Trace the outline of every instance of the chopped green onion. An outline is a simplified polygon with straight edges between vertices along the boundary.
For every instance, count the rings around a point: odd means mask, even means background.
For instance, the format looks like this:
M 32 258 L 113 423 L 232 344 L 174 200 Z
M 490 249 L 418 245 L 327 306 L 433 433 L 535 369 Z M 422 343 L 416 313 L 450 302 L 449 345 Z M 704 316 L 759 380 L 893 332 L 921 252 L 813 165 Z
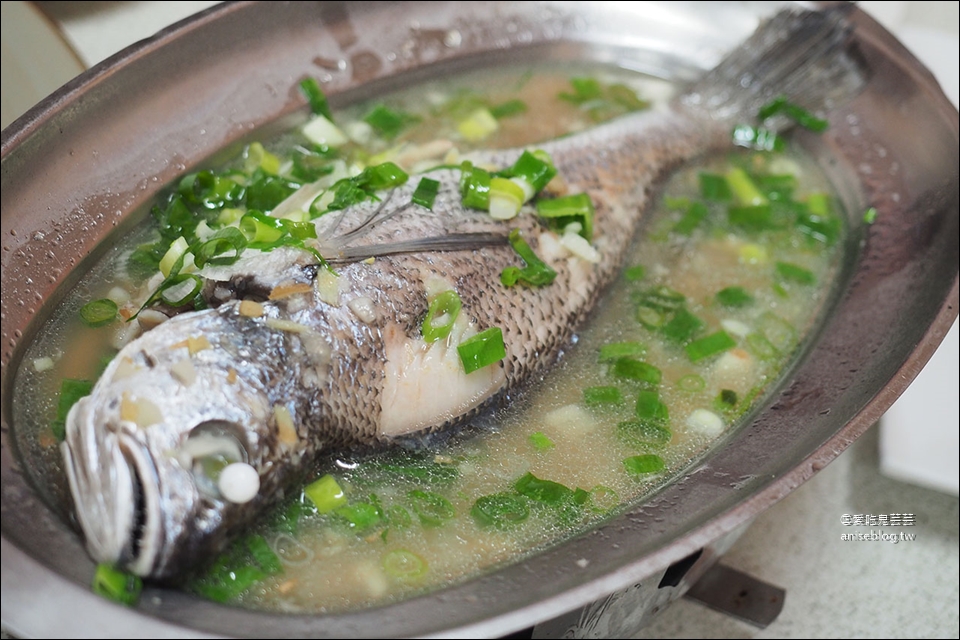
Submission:
M 490 184 L 488 210 L 492 218 L 499 220 L 506 220 L 511 219 L 517 215 L 525 200 L 524 189 L 509 179 L 491 176 Z
M 798 342 L 798 335 L 797 331 L 789 322 L 770 312 L 764 312 L 757 321 L 756 326 L 759 332 L 770 341 L 771 344 L 781 353 L 789 353 Z
M 310 77 L 303 80 L 298 84 L 300 89 L 307 99 L 313 114 L 322 116 L 332 123 L 333 119 L 328 100 L 315 78 Z
M 429 305 L 427 314 L 421 327 L 421 332 L 426 342 L 433 342 L 446 338 L 451 331 L 461 308 L 461 299 L 455 290 L 446 290 L 435 296 Z
M 615 376 L 646 383 L 653 385 L 659 385 L 662 378 L 662 373 L 658 368 L 648 363 L 627 357 L 623 357 L 616 361 L 613 370 Z
M 633 356 L 642 357 L 646 352 L 646 346 L 640 342 L 632 341 L 625 341 L 627 342 L 610 343 L 600 346 L 598 360 L 600 362 L 613 361 L 626 356 Z
M 334 513 L 339 516 L 347 520 L 351 528 L 359 532 L 363 532 L 380 523 L 381 519 L 381 510 L 377 505 L 367 502 L 356 502 L 356 503 L 344 505 L 335 509 Z
M 561 231 L 573 222 L 581 224 L 580 235 L 591 241 L 593 232 L 594 209 L 593 204 L 588 194 L 580 193 L 549 200 L 538 200 L 537 205 L 538 215 L 542 218 L 546 218 L 552 227 Z
M 520 494 L 538 502 L 556 506 L 572 497 L 574 492 L 569 488 L 557 482 L 541 479 L 528 472 L 514 483 L 514 489 Z
M 665 325 L 667 321 L 667 314 L 661 310 L 645 305 L 641 305 L 637 311 L 637 319 L 646 328 L 652 330 L 658 329 Z
M 347 498 L 337 481 L 333 476 L 328 474 L 313 482 L 306 486 L 304 490 L 305 495 L 311 500 L 316 507 L 318 512 L 322 514 L 329 513 L 346 504 Z
M 863 222 L 869 225 L 873 224 L 876 220 L 878 212 L 876 208 L 870 207 L 863 213 Z
M 700 332 L 705 325 L 704 321 L 692 313 L 683 306 L 675 311 L 673 316 L 666 324 L 661 327 L 660 331 L 671 341 L 682 344 L 692 339 L 696 334 Z
M 271 548 L 264 537 L 261 535 L 250 535 L 246 541 L 247 547 L 255 562 L 269 575 L 275 575 L 283 572 L 283 566 L 278 556 Z
M 741 124 L 735 127 L 732 133 L 733 142 L 738 146 L 753 149 L 760 151 L 782 151 L 785 147 L 785 143 L 784 139 L 772 130 L 761 127 L 754 127 L 749 125 Z
M 180 307 L 196 300 L 203 288 L 203 281 L 199 276 L 192 274 L 173 274 L 162 282 L 156 292 L 152 295 L 147 304 L 160 300 L 172 307 Z
M 143 587 L 141 577 L 122 571 L 105 562 L 97 565 L 92 584 L 93 592 L 102 597 L 127 606 L 133 606 L 138 602 Z
M 626 280 L 630 282 L 638 281 L 643 279 L 645 275 L 645 267 L 642 265 L 635 265 L 625 269 L 623 275 Z
M 680 220 L 673 226 L 673 231 L 682 235 L 690 235 L 697 226 L 708 216 L 709 212 L 707 206 L 700 202 L 693 202 L 686 210 Z
M 661 420 L 641 419 L 624 421 L 618 423 L 616 432 L 618 439 L 628 446 L 635 448 L 642 448 L 648 446 L 661 446 L 669 442 L 672 438 L 672 433 Z
M 696 362 L 705 358 L 716 355 L 735 347 L 737 343 L 729 334 L 721 330 L 690 343 L 685 348 L 688 357 L 692 362 Z
M 112 300 L 107 298 L 103 298 L 86 303 L 80 310 L 80 316 L 82 320 L 87 326 L 94 327 L 100 327 L 116 319 L 118 311 L 118 305 Z
M 591 511 L 603 513 L 612 510 L 620 505 L 620 495 L 613 489 L 604 485 L 596 485 L 590 492 Z
M 658 473 L 664 470 L 665 466 L 663 459 L 659 456 L 652 454 L 644 454 L 627 458 L 622 462 L 625 468 L 631 475 L 641 475 Z
M 629 112 L 641 110 L 649 108 L 651 102 L 639 98 L 634 90 L 623 84 L 618 83 L 607 86 L 607 97 L 614 102 L 625 108 Z
M 301 128 L 302 135 L 318 146 L 335 148 L 340 147 L 349 142 L 349 138 L 334 124 L 332 120 L 324 115 L 317 114 Z
M 542 432 L 536 432 L 529 435 L 528 439 L 535 449 L 539 451 L 547 450 L 555 446 L 552 440 Z
M 705 199 L 719 201 L 725 201 L 730 200 L 732 196 L 732 192 L 725 176 L 721 175 L 704 172 L 700 172 L 698 176 L 701 196 Z
M 456 514 L 453 505 L 445 497 L 433 492 L 421 490 L 414 490 L 407 493 L 413 504 L 413 509 L 424 526 L 439 526 L 444 522 L 453 518 Z
M 412 518 L 408 510 L 401 505 L 393 505 L 387 509 L 386 518 L 391 527 L 404 528 L 409 527 L 412 522 Z
M 159 268 L 162 274 L 166 277 L 170 276 L 174 266 L 176 264 L 183 259 L 189 248 L 189 244 L 182 235 L 173 242 L 159 263 Z
M 729 170 L 726 175 L 726 179 L 732 193 L 740 205 L 747 206 L 754 206 L 768 204 L 768 199 L 759 189 L 746 171 L 738 167 L 734 167 Z
M 520 282 L 532 286 L 544 286 L 553 282 L 557 274 L 553 269 L 539 258 L 522 236 L 519 229 L 512 229 L 509 235 L 509 240 L 511 245 L 525 263 L 524 268 L 508 267 L 501 272 L 501 281 L 504 286 L 510 287 Z
M 663 422 L 669 421 L 669 414 L 667 406 L 660 400 L 658 391 L 645 390 L 639 392 L 635 408 L 635 415 L 641 419 L 648 419 Z
M 457 347 L 459 355 L 465 371 L 468 374 L 499 361 L 506 356 L 506 352 L 501 329 L 497 327 L 491 327 L 461 342 Z
M 380 164 L 367 167 L 356 177 L 357 181 L 367 189 L 371 191 L 377 191 L 395 188 L 406 183 L 409 177 L 406 172 L 393 162 L 384 162 Z
M 723 306 L 733 308 L 740 308 L 753 304 L 754 298 L 744 288 L 737 286 L 731 286 L 720 290 L 715 296 L 717 301 Z
M 504 177 L 519 178 L 529 186 L 529 190 L 526 194 L 525 201 L 530 199 L 550 182 L 557 172 L 552 160 L 548 154 L 540 149 L 534 152 L 524 151 L 512 166 L 503 172 Z
M 557 97 L 577 105 L 582 105 L 583 103 L 601 98 L 603 93 L 601 83 L 595 79 L 584 77 L 576 77 L 569 80 L 574 92 L 572 93 L 561 92 Z
M 419 119 L 414 116 L 400 111 L 393 110 L 381 104 L 374 107 L 362 120 L 368 124 L 382 137 L 387 140 L 393 140 L 405 128 Z
M 813 272 L 792 263 L 782 262 L 778 261 L 775 266 L 777 274 L 781 279 L 803 285 L 814 285 L 816 282 L 816 278 Z
M 584 403 L 588 406 L 594 406 L 606 404 L 620 404 L 624 401 L 620 389 L 614 386 L 593 386 L 584 388 L 583 393 Z
M 804 128 L 818 133 L 825 131 L 828 127 L 828 121 L 815 117 L 807 110 L 787 100 L 786 96 L 779 96 L 759 109 L 758 114 L 758 119 L 762 121 L 780 113 L 788 117 Z
M 197 268 L 203 268 L 206 264 L 225 265 L 233 264 L 239 259 L 247 244 L 247 239 L 240 230 L 234 227 L 226 227 L 219 230 L 206 240 L 193 247 L 194 261 Z
M 209 210 L 221 208 L 227 204 L 237 204 L 246 190 L 233 180 L 223 175 L 218 175 L 211 171 L 201 171 L 194 173 L 188 174 L 181 179 L 178 185 L 178 192 L 186 202 Z
M 52 430 L 54 435 L 58 441 L 63 441 L 65 437 L 65 422 L 70 409 L 78 400 L 90 394 L 94 385 L 94 381 L 67 378 L 62 380 L 60 388 L 55 419 L 52 425 Z
M 722 389 L 721 391 L 714 400 L 714 408 L 719 411 L 722 412 L 731 410 L 736 407 L 738 401 L 738 397 L 736 392 L 730 389 Z
M 761 204 L 759 205 L 731 206 L 728 210 L 728 219 L 731 224 L 742 227 L 747 230 L 756 232 L 774 228 L 772 210 L 769 204 Z
M 706 386 L 706 382 L 702 376 L 695 374 L 688 374 L 677 381 L 676 386 L 683 391 L 690 392 L 698 392 L 703 390 Z
M 478 142 L 482 140 L 495 132 L 499 129 L 499 125 L 496 119 L 489 109 L 484 107 L 476 109 L 472 112 L 463 120 L 458 123 L 457 130 L 463 138 L 470 142 Z
M 253 174 L 257 169 L 261 169 L 266 173 L 273 175 L 279 173 L 281 162 L 277 156 L 267 151 L 260 142 L 254 142 L 247 146 L 243 153 L 244 161 L 244 172 L 248 174 Z
M 420 556 L 406 549 L 396 549 L 386 553 L 382 559 L 382 566 L 385 572 L 391 577 L 402 580 L 409 580 L 418 578 L 425 574 L 427 570 L 427 562 Z
M 265 247 L 277 242 L 285 233 L 280 219 L 272 217 L 258 210 L 251 210 L 240 219 L 239 229 L 243 234 L 252 248 Z
M 489 111 L 494 118 L 499 119 L 516 115 L 527 111 L 527 104 L 518 99 L 512 99 L 498 105 L 490 107 Z
M 503 529 L 518 525 L 529 517 L 529 510 L 526 499 L 522 496 L 511 493 L 504 492 L 480 497 L 476 500 L 470 512 L 472 517 L 482 526 L 492 526 L 499 529 Z
M 228 566 L 229 558 L 225 553 L 218 562 L 199 580 L 194 583 L 195 590 L 205 597 L 216 602 L 225 603 L 235 599 L 256 583 L 266 578 L 267 574 L 255 565 Z
M 412 196 L 412 202 L 431 210 L 438 194 L 440 183 L 436 180 L 424 177 L 420 181 Z
M 463 206 L 487 211 L 489 207 L 489 197 L 491 177 L 488 171 L 474 166 L 468 160 L 461 165 L 461 179 L 460 183 Z
M 665 286 L 658 286 L 632 295 L 642 305 L 661 310 L 668 311 L 673 311 L 679 309 L 684 305 L 686 298 L 682 293 Z

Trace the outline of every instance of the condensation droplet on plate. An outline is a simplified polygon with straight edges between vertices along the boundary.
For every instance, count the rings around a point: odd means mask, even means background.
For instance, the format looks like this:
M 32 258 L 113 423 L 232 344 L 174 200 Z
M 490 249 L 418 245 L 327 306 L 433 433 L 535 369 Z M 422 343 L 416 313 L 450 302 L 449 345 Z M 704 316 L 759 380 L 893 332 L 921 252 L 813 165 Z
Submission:
M 895 202 L 900 202 L 901 197 L 899 193 L 900 192 L 895 192 L 890 195 L 891 199 Z
M 858 167 L 859 172 L 868 175 L 872 173 L 872 166 L 866 163 L 861 163 Z
M 42 241 L 45 237 L 45 235 L 42 231 L 38 231 L 33 234 L 33 239 L 37 241 Z

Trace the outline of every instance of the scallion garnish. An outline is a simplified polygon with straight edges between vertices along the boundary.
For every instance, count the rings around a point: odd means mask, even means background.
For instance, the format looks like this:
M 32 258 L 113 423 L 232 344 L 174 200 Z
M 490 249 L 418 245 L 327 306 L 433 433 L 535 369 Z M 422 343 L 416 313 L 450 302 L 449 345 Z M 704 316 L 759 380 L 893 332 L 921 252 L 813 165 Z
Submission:
M 706 172 L 700 172 L 698 176 L 701 196 L 705 199 L 719 201 L 728 201 L 732 196 L 732 192 L 725 176 Z
M 431 210 L 438 194 L 440 184 L 439 181 L 430 178 L 422 177 L 411 198 L 412 202 Z
M 703 377 L 697 374 L 688 374 L 679 379 L 676 384 L 677 388 L 687 392 L 698 392 L 703 390 L 706 386 L 706 382 Z
M 669 420 L 669 414 L 667 406 L 660 400 L 659 393 L 653 390 L 641 390 L 638 394 L 638 398 L 635 407 L 635 415 L 641 419 L 648 419 L 660 422 L 665 422 Z
M 622 462 L 625 468 L 631 475 L 642 475 L 658 473 L 664 470 L 665 464 L 663 460 L 660 456 L 653 454 L 644 454 L 627 458 Z
M 609 343 L 601 346 L 599 350 L 598 361 L 601 362 L 613 361 L 626 356 L 631 356 L 642 357 L 646 352 L 646 346 L 640 342 L 632 341 L 625 341 L 627 342 Z
M 427 570 L 427 562 L 420 556 L 406 549 L 396 549 L 386 553 L 383 557 L 381 563 L 384 570 L 388 575 L 396 579 L 405 580 L 410 580 L 418 578 L 425 574 Z
M 143 587 L 141 577 L 122 571 L 109 564 L 99 563 L 96 568 L 92 585 L 93 592 L 109 600 L 128 606 L 137 604 Z
M 774 228 L 771 205 L 767 204 L 736 206 L 729 207 L 728 212 L 728 219 L 731 224 L 741 227 L 748 231 L 757 232 Z
M 722 389 L 721 391 L 714 400 L 714 408 L 721 412 L 729 411 L 736 407 L 738 400 L 738 396 L 736 392 L 730 389 Z
M 470 161 L 465 161 L 461 166 L 461 179 L 460 183 L 462 200 L 464 206 L 485 211 L 489 210 L 489 197 L 491 177 L 488 171 L 473 165 Z
M 393 140 L 405 128 L 419 119 L 416 117 L 404 112 L 388 108 L 381 104 L 374 107 L 362 120 L 368 124 L 382 137 L 387 140 Z
M 555 446 L 552 440 L 542 432 L 536 432 L 529 435 L 528 440 L 538 451 L 544 451 L 552 448 Z
M 334 476 L 328 474 L 313 482 L 305 487 L 304 493 L 316 507 L 318 512 L 322 514 L 329 513 L 346 504 L 347 497 Z
M 790 263 L 778 261 L 775 266 L 776 272 L 781 279 L 803 285 L 814 285 L 816 282 L 816 277 L 811 271 L 797 265 Z
M 524 151 L 511 167 L 501 172 L 502 176 L 519 179 L 529 187 L 525 191 L 525 201 L 530 199 L 550 182 L 557 172 L 552 160 L 548 154 L 540 149 L 534 152 Z
M 433 342 L 446 338 L 451 331 L 461 308 L 461 299 L 455 290 L 447 290 L 438 294 L 430 301 L 427 314 L 421 327 L 421 332 L 426 342 Z
M 760 151 L 782 151 L 785 147 L 785 140 L 773 130 L 744 124 L 740 124 L 735 126 L 732 133 L 732 138 L 735 145 Z
M 514 218 L 519 212 L 525 200 L 525 194 L 523 188 L 510 179 L 494 176 L 490 180 L 488 211 L 493 218 L 499 220 L 506 220 Z
M 715 296 L 717 301 L 723 306 L 733 308 L 739 308 L 747 306 L 754 302 L 754 298 L 744 288 L 737 286 L 730 286 L 719 291 Z
M 642 280 L 645 276 L 645 267 L 642 265 L 635 265 L 624 269 L 623 276 L 627 281 L 632 282 Z
M 381 509 L 374 503 L 361 501 L 341 506 L 335 509 L 334 513 L 348 522 L 351 529 L 354 529 L 357 533 L 362 533 L 380 523 L 382 519 Z
M 421 490 L 409 491 L 407 495 L 412 502 L 413 510 L 417 515 L 423 525 L 433 527 L 442 525 L 446 521 L 452 519 L 456 514 L 454 507 L 450 501 L 437 493 Z
M 585 193 L 581 193 L 563 197 L 537 201 L 538 216 L 547 220 L 551 227 L 561 231 L 571 223 L 577 223 L 581 225 L 579 234 L 587 240 L 591 240 L 593 231 L 594 207 L 589 195 Z
M 873 224 L 876 220 L 878 212 L 876 208 L 870 207 L 863 213 L 863 222 L 869 225 Z
M 615 431 L 619 440 L 625 444 L 636 449 L 652 446 L 661 446 L 669 442 L 672 438 L 672 433 L 665 425 L 663 421 L 647 419 L 638 419 L 619 422 Z
M 206 240 L 201 242 L 193 249 L 194 263 L 198 268 L 203 268 L 206 264 L 223 265 L 234 264 L 239 258 L 247 244 L 247 239 L 241 231 L 234 227 L 226 227 L 219 230 Z
M 709 214 L 709 210 L 706 205 L 700 202 L 692 202 L 686 209 L 680 220 L 674 225 L 673 230 L 676 233 L 689 236 L 693 231 Z
M 86 303 L 81 309 L 79 313 L 82 321 L 88 326 L 93 327 L 100 327 L 116 319 L 118 311 L 118 305 L 112 300 L 107 298 L 103 298 Z
M 312 114 L 324 116 L 328 121 L 333 122 L 333 118 L 327 98 L 315 78 L 310 77 L 303 80 L 299 83 L 299 88 L 308 100 Z
M 518 99 L 512 99 L 498 105 L 491 106 L 489 111 L 497 120 L 527 112 L 527 104 Z
M 523 496 L 511 493 L 504 492 L 480 497 L 476 500 L 470 512 L 472 517 L 482 526 L 492 526 L 496 528 L 503 529 L 515 526 L 527 519 L 529 515 L 529 509 L 527 505 L 527 501 Z
M 799 125 L 807 129 L 818 133 L 825 131 L 828 127 L 828 121 L 818 118 L 805 109 L 796 104 L 791 102 L 784 96 L 779 96 L 770 102 L 761 107 L 758 112 L 758 118 L 762 121 L 781 113 L 791 119 Z
M 67 378 L 62 380 L 60 388 L 55 419 L 51 426 L 53 434 L 58 441 L 63 441 L 65 437 L 65 422 L 70 409 L 78 400 L 90 394 L 94 386 L 94 382 L 89 380 L 71 379 Z
M 498 130 L 499 126 L 497 120 L 487 107 L 480 107 L 471 112 L 467 117 L 460 121 L 457 125 L 457 131 L 463 138 L 470 142 L 479 142 Z
M 466 373 L 468 374 L 499 361 L 506 356 L 506 352 L 501 329 L 497 327 L 491 327 L 465 340 L 458 345 L 458 353 Z
M 613 368 L 613 372 L 615 376 L 653 385 L 659 385 L 662 378 L 662 372 L 656 367 L 648 363 L 628 357 L 624 357 L 617 360 Z
M 240 220 L 239 227 L 252 249 L 272 247 L 284 234 L 283 226 L 279 219 L 270 216 L 258 210 L 250 210 Z
M 705 358 L 719 354 L 736 346 L 737 342 L 725 331 L 721 330 L 689 343 L 685 348 L 688 357 L 692 362 L 696 362 Z
M 603 386 L 594 386 L 583 388 L 583 397 L 584 403 L 588 406 L 595 406 L 607 404 L 621 404 L 623 401 L 623 395 L 618 387 L 605 385 Z
M 510 244 L 525 263 L 524 268 L 514 267 L 508 267 L 501 272 L 501 281 L 504 286 L 510 287 L 520 282 L 532 286 L 544 286 L 553 282 L 557 274 L 553 269 L 539 258 L 522 236 L 519 229 L 512 229 L 509 235 Z
M 692 339 L 696 334 L 700 332 L 705 325 L 704 321 L 688 310 L 684 306 L 675 311 L 673 315 L 659 330 L 670 340 L 676 343 L 682 344 Z

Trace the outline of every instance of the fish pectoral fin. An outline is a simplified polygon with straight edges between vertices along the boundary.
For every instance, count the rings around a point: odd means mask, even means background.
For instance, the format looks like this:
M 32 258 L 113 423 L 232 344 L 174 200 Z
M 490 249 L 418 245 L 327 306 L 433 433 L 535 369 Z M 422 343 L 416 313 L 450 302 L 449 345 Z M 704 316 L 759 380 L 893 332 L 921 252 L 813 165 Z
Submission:
M 478 232 L 443 235 L 382 244 L 344 247 L 334 254 L 324 254 L 329 263 L 341 263 L 361 261 L 370 258 L 390 255 L 427 252 L 472 250 L 489 246 L 507 245 L 509 241 L 508 235 L 504 233 L 493 233 Z
M 505 383 L 506 377 L 501 367 L 492 365 L 468 374 L 464 372 L 456 347 L 467 326 L 457 327 L 446 340 L 428 343 L 421 338 L 411 338 L 395 325 L 385 329 L 385 379 L 381 402 L 381 412 L 378 436 L 389 438 L 410 434 L 446 423 L 472 410 L 499 391 Z

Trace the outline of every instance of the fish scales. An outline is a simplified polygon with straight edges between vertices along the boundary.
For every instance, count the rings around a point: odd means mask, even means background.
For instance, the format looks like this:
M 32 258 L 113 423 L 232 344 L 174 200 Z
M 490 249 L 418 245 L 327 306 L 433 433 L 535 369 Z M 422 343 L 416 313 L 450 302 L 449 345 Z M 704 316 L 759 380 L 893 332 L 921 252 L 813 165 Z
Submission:
M 543 145 L 572 192 L 586 192 L 594 203 L 596 264 L 550 251 L 548 239 L 527 206 L 516 219 L 504 223 L 460 205 L 457 170 L 441 169 L 426 173 L 443 185 L 432 212 L 409 204 L 413 184 L 383 195 L 383 203 L 366 203 L 316 221 L 322 250 L 375 248 L 393 243 L 519 228 L 532 247 L 558 272 L 555 281 L 546 287 L 502 286 L 500 271 L 521 261 L 512 248 L 504 244 L 459 250 L 405 252 L 337 266 L 336 305 L 325 301 L 313 280 L 323 275 L 307 253 L 283 247 L 266 254 L 248 252 L 234 265 L 200 271 L 224 295 L 210 299 L 218 308 L 178 315 L 124 347 L 87 397 L 75 404 L 67 419 L 64 458 L 78 517 L 92 557 L 152 578 L 173 578 L 210 558 L 249 523 L 297 484 L 320 452 L 441 429 L 471 417 L 551 366 L 616 272 L 638 228 L 651 193 L 661 176 L 679 163 L 728 143 L 730 121 L 708 115 L 735 92 L 707 85 L 684 109 L 637 114 Z M 259 489 L 248 502 L 230 502 L 193 472 L 198 459 L 213 452 L 244 459 L 259 475 Z M 495 325 L 503 331 L 507 358 L 467 375 L 459 368 L 455 346 L 461 338 Z M 431 294 L 455 288 L 464 305 L 449 339 L 431 345 L 419 337 Z M 508 167 L 521 150 L 479 153 L 475 161 Z M 271 300 L 269 294 L 291 284 L 311 284 L 310 290 Z M 764 58 L 766 44 L 756 49 L 744 64 Z M 790 33 L 773 19 L 774 31 Z M 747 104 L 762 98 L 753 90 Z M 791 50 L 777 39 L 777 51 Z

